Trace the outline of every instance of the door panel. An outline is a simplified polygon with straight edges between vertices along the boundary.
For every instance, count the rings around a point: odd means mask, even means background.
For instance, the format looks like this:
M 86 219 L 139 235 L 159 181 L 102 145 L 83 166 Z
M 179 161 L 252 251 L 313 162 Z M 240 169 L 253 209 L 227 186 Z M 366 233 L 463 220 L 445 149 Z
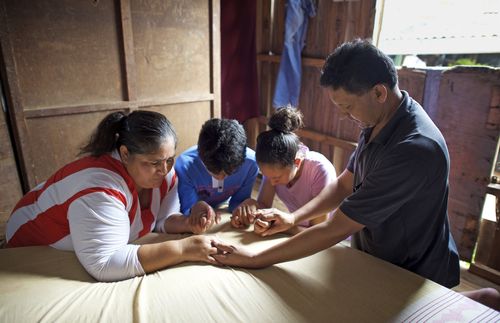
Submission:
M 15 152 L 19 159 L 24 192 L 44 180 L 59 167 L 74 159 L 79 149 L 102 118 L 111 111 L 124 110 L 149 109 L 164 112 L 178 130 L 180 148 L 186 148 L 196 143 L 198 130 L 206 119 L 220 116 L 220 70 L 219 1 L 145 0 L 56 1 L 52 0 L 5 0 L 0 3 L 0 21 L 1 69 L 15 139 Z

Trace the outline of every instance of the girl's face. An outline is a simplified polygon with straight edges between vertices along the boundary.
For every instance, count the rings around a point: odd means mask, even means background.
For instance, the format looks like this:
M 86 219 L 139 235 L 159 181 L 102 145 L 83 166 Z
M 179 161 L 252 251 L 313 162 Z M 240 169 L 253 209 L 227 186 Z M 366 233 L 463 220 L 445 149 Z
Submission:
M 148 189 L 160 187 L 163 180 L 173 167 L 175 158 L 175 144 L 172 139 L 168 139 L 161 144 L 157 151 L 149 154 L 130 154 L 126 146 L 121 146 L 119 150 L 122 161 L 126 168 L 129 174 L 135 182 L 137 190 Z
M 272 186 L 281 185 L 285 185 L 289 184 L 296 175 L 301 163 L 301 160 L 297 158 L 294 162 L 294 165 L 288 166 L 284 166 L 277 164 L 272 164 L 260 163 L 259 167 L 262 173 L 270 182 Z

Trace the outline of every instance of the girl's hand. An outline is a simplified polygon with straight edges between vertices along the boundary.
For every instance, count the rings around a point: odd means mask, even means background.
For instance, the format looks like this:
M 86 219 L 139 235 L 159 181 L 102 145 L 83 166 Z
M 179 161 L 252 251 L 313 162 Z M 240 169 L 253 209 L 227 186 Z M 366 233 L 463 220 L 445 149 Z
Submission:
M 263 235 L 261 234 L 266 231 L 271 225 L 269 222 L 263 221 L 259 219 L 257 219 L 254 224 L 254 232 L 259 235 Z

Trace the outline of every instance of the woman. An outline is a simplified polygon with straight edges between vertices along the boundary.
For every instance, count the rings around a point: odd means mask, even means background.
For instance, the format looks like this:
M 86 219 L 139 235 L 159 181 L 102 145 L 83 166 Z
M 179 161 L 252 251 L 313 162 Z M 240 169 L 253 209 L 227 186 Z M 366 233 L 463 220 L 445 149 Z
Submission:
M 86 145 L 81 150 L 80 155 L 89 155 L 64 166 L 43 183 L 38 185 L 18 202 L 7 224 L 6 238 L 8 247 L 47 245 L 63 250 L 73 250 L 88 273 L 100 281 L 114 281 L 141 275 L 186 261 L 215 262 L 211 255 L 217 252 L 210 237 L 194 236 L 179 240 L 139 246 L 130 243 L 153 230 L 159 232 L 191 232 L 192 228 L 186 218 L 179 213 L 179 205 L 176 176 L 173 168 L 177 138 L 171 123 L 161 114 L 147 111 L 135 111 L 127 116 L 121 112 L 111 113 L 102 120 Z
M 260 134 L 257 139 L 256 154 L 256 159 L 263 176 L 263 180 L 259 192 L 257 200 L 248 199 L 233 214 L 231 221 L 232 225 L 238 228 L 255 222 L 254 231 L 259 234 L 263 233 L 268 227 L 268 223 L 255 218 L 255 213 L 259 209 L 272 207 L 274 196 L 278 196 L 291 213 L 295 211 L 316 196 L 327 185 L 336 180 L 336 174 L 335 169 L 330 161 L 320 153 L 311 151 L 301 143 L 298 137 L 294 132 L 303 126 L 301 113 L 293 108 L 281 108 L 274 113 L 268 124 L 271 129 Z M 291 228 L 288 233 L 295 234 L 311 226 L 327 220 L 327 213 Z

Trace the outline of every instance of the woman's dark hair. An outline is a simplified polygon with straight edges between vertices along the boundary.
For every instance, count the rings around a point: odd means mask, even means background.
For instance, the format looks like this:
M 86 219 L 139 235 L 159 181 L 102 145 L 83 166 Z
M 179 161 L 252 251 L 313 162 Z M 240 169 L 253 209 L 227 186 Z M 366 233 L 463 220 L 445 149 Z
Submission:
M 235 120 L 214 118 L 205 122 L 200 132 L 198 142 L 198 152 L 201 159 L 205 166 L 211 173 L 218 174 L 223 170 L 227 176 L 232 174 L 238 167 L 242 165 L 246 157 L 246 135 L 243 126 Z
M 336 90 L 340 88 L 357 95 L 363 94 L 378 84 L 384 84 L 388 85 L 390 89 L 394 89 L 398 81 L 396 69 L 392 60 L 385 54 L 367 40 L 357 39 L 344 43 L 335 49 L 327 58 L 321 72 L 320 83 L 322 87 L 330 87 Z
M 127 115 L 122 111 L 110 113 L 102 120 L 92 134 L 88 143 L 81 148 L 79 155 L 88 154 L 92 156 L 97 157 L 110 152 L 118 148 L 122 145 L 126 146 L 130 154 L 145 154 L 152 153 L 157 150 L 162 143 L 169 139 L 174 141 L 174 145 L 177 146 L 177 137 L 174 128 L 167 118 L 162 114 L 151 111 L 135 111 Z
M 257 138 L 256 153 L 256 159 L 258 163 L 269 164 L 273 165 L 278 164 L 284 167 L 293 165 L 301 143 L 299 138 L 294 132 L 303 126 L 302 113 L 294 108 L 289 107 L 285 107 L 277 110 L 269 119 L 268 126 L 272 129 L 261 133 Z

